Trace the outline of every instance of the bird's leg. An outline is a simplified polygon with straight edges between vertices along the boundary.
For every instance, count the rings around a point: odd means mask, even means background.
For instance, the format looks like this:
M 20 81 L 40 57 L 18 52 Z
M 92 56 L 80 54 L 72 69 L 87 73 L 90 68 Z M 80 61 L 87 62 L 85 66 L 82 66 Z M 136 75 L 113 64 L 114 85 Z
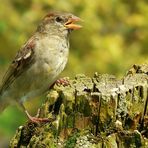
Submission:
M 50 122 L 51 120 L 47 118 L 45 118 L 33 117 L 29 114 L 27 110 L 25 110 L 25 112 L 27 116 L 31 121 L 35 123 L 44 122 Z
M 56 80 L 55 84 L 59 85 L 68 86 L 69 84 L 69 78 L 65 77 L 66 78 L 61 78 L 57 80 Z
M 57 80 L 51 85 L 50 84 L 49 89 L 53 87 L 55 84 L 59 86 L 59 85 L 68 86 L 70 84 L 69 79 L 68 77 L 64 77 L 66 78 L 61 78 Z
M 39 115 L 39 109 L 38 112 L 37 117 L 33 117 L 29 114 L 22 102 L 20 102 L 20 103 L 26 114 L 29 119 L 30 120 L 35 123 L 44 122 L 51 122 L 53 120 L 46 118 L 40 118 L 38 117 Z

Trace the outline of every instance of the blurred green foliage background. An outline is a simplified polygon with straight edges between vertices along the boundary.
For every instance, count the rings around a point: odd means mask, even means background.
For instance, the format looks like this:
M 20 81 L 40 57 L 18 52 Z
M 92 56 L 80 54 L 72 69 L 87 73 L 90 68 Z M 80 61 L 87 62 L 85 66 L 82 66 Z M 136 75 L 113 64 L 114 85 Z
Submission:
M 128 69 L 134 64 L 139 63 L 146 63 L 148 60 L 148 1 L 146 0 L 82 0 L 13 0 L 0 0 L 0 71 L 0 79 L 1 79 L 6 69 L 20 47 L 34 32 L 38 23 L 45 14 L 52 10 L 65 11 L 70 12 L 78 16 L 84 20 L 82 29 L 78 31 L 74 31 L 71 35 L 70 42 L 71 42 L 69 62 L 65 70 L 61 75 L 64 76 L 74 77 L 78 73 L 83 73 L 91 76 L 95 73 L 93 72 L 114 74 L 118 77 L 123 76 Z M 14 133 L 17 127 L 25 122 L 26 119 L 24 114 L 15 107 L 10 107 L 0 115 L 0 138 L 5 135 L 10 136 Z M 38 101 L 34 101 L 34 104 L 39 105 Z M 29 110 L 33 112 L 29 104 L 28 106 Z

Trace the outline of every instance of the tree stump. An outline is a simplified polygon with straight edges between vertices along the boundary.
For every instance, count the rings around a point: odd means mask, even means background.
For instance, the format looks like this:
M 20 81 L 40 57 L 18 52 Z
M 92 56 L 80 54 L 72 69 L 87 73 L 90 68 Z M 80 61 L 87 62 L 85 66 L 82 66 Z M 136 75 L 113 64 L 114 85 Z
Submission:
M 42 106 L 40 112 L 40 117 L 47 117 L 53 119 L 53 121 L 46 123 L 33 123 L 29 121 L 24 125 L 18 128 L 15 134 L 10 143 L 10 147 L 15 148 L 25 148 L 23 147 L 32 148 L 64 148 L 109 148 L 131 148 L 148 147 L 148 67 L 147 63 L 142 65 L 134 65 L 127 73 L 122 79 L 117 79 L 115 76 L 106 74 L 102 75 L 95 73 L 93 78 L 88 77 L 82 74 L 76 76 L 74 80 L 69 80 L 69 85 L 65 86 L 55 84 L 49 91 L 47 95 L 47 100 Z

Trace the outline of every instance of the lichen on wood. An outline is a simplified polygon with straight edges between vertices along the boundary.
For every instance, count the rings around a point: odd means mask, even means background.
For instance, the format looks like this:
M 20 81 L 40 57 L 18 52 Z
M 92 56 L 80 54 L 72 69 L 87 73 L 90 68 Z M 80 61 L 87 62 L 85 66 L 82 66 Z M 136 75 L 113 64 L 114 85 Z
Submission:
M 102 75 L 95 73 L 93 78 L 88 77 L 82 74 L 77 75 L 74 80 L 69 80 L 69 85 L 65 86 L 61 85 L 55 85 L 50 89 L 48 93 L 46 102 L 42 105 L 40 113 L 40 117 L 46 117 L 55 119 L 51 122 L 47 123 L 32 123 L 29 121 L 23 126 L 19 127 L 15 134 L 10 143 L 10 147 L 37 147 L 46 148 L 47 146 L 52 148 L 56 147 L 77 148 L 81 147 L 86 148 L 96 148 L 109 147 L 113 148 L 120 147 L 118 148 L 135 147 L 148 147 L 148 67 L 147 63 L 142 65 L 134 65 L 127 73 L 122 79 L 118 79 L 114 76 L 105 74 L 106 75 Z

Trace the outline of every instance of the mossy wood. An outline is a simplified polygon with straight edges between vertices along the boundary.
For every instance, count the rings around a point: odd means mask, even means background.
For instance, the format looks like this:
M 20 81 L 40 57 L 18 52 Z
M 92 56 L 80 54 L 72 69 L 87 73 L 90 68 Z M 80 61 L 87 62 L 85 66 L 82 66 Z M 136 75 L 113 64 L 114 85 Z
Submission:
M 148 64 L 142 65 L 134 65 L 121 80 L 117 79 L 116 80 L 115 76 L 104 74 L 106 75 L 100 75 L 96 73 L 93 78 L 88 77 L 84 75 L 77 75 L 74 80 L 69 80 L 69 85 L 65 86 L 61 85 L 59 86 L 55 84 L 49 91 L 48 93 L 46 102 L 42 106 L 40 112 L 40 117 L 48 117 L 53 120 L 49 123 L 32 123 L 28 121 L 25 125 L 19 127 L 15 134 L 10 143 L 10 147 L 15 148 L 19 147 L 36 148 L 45 148 L 47 147 L 52 148 L 56 147 L 61 148 L 63 147 L 68 148 L 103 148 L 101 147 L 109 148 L 113 148 L 148 147 L 148 77 Z

